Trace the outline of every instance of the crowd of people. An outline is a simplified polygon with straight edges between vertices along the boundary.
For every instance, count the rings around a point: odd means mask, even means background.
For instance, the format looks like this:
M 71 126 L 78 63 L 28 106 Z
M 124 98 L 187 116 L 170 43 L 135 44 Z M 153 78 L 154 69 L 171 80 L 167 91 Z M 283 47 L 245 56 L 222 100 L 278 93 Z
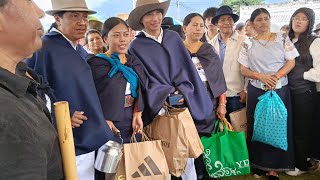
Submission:
M 97 12 L 88 9 L 85 0 L 52 0 L 52 9 L 45 12 L 56 20 L 44 35 L 40 21 L 45 13 L 32 1 L 0 0 L 0 143 L 0 179 L 50 179 L 55 180 L 64 179 L 61 156 L 52 107 L 53 102 L 69 101 L 76 156 L 77 175 L 80 180 L 105 179 L 105 175 L 94 168 L 96 150 L 108 141 L 116 139 L 115 133 L 120 132 L 124 143 L 130 143 L 131 134 L 137 134 L 138 142 L 144 126 L 149 125 L 157 115 L 162 115 L 166 106 L 185 107 L 189 109 L 200 137 L 211 136 L 216 120 L 226 118 L 230 120 L 229 114 L 243 108 L 247 108 L 247 143 L 253 176 L 258 178 L 265 175 L 271 180 L 279 179 L 279 172 L 284 172 L 291 176 L 297 176 L 318 168 L 320 157 L 320 145 L 313 140 L 319 139 L 320 115 L 320 24 L 315 26 L 315 14 L 312 9 L 304 7 L 297 9 L 292 15 L 287 25 L 277 32 L 270 32 L 270 20 L 272 16 L 265 7 L 254 10 L 247 22 L 239 23 L 239 17 L 229 6 L 209 7 L 203 14 L 191 13 L 185 17 L 181 26 L 173 24 L 169 17 L 163 22 L 171 0 L 164 1 L 152 0 L 137 0 L 134 8 L 126 19 L 110 17 L 95 28 L 89 28 L 88 16 Z M 269 90 L 277 92 L 288 111 L 287 130 L 288 147 L 287 151 L 259 142 L 251 141 L 254 131 L 254 113 L 259 97 Z M 187 180 L 210 179 L 203 162 L 203 156 L 193 159 L 189 159 L 185 174 L 180 177 L 171 176 L 171 179 L 183 179 Z M 167 99 L 172 96 L 181 97 L 176 104 L 171 104 Z

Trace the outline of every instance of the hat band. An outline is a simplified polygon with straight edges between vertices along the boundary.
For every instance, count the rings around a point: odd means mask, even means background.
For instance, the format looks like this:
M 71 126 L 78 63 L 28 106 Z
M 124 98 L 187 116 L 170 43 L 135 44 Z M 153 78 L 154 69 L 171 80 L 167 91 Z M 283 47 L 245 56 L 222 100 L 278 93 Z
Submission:
M 90 10 L 86 7 L 82 7 L 84 6 L 80 7 L 66 7 L 54 9 L 52 10 L 64 10 L 77 9 L 84 9 L 90 11 L 92 10 Z

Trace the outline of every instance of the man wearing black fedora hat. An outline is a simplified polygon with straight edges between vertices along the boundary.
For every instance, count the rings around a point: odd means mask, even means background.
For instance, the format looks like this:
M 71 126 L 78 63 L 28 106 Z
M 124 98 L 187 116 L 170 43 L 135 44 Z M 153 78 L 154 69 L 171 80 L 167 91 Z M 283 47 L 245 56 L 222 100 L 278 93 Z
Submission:
M 163 28 L 161 29 L 168 29 L 175 24 L 174 23 L 174 22 L 172 17 L 164 17 L 162 21 L 161 27 Z
M 39 74 L 43 76 L 44 81 L 50 85 L 53 90 L 52 96 L 50 97 L 53 102 L 60 101 L 69 101 L 71 117 L 71 123 L 73 127 L 73 132 L 76 154 L 78 179 L 94 180 L 94 165 L 95 151 L 109 140 L 113 138 L 113 134 L 107 124 L 106 124 L 94 83 L 90 67 L 87 63 L 86 60 L 88 54 L 78 42 L 84 36 L 88 26 L 88 15 L 96 13 L 95 11 L 88 9 L 85 0 L 51 0 L 52 4 L 52 9 L 45 12 L 54 17 L 55 22 L 51 30 L 42 38 L 43 48 L 34 54 L 32 58 L 27 60 L 28 65 L 32 68 Z
M 239 16 L 233 13 L 231 7 L 227 6 L 221 6 L 217 11 L 216 15 L 212 19 L 212 24 L 216 25 L 219 29 L 219 32 L 214 39 L 209 42 L 216 50 L 219 55 L 221 60 L 223 64 L 223 69 L 226 82 L 227 86 L 227 90 L 226 94 L 227 98 L 227 102 L 226 106 L 227 110 L 226 119 L 230 120 L 229 114 L 234 111 L 236 111 L 244 107 L 245 105 L 246 94 L 245 89 L 245 78 L 241 75 L 240 70 L 240 65 L 237 60 L 239 55 L 242 44 L 246 38 L 244 36 L 240 36 L 237 32 L 233 30 L 234 23 L 239 20 Z

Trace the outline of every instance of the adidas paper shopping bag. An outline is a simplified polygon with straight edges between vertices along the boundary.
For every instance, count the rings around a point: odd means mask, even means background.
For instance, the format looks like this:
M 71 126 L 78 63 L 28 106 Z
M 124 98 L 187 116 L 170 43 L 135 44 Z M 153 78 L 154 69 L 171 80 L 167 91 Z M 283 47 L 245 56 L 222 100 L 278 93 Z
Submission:
M 162 141 L 162 147 L 165 153 L 166 158 L 168 165 L 170 173 L 171 174 L 179 178 L 184 172 L 188 158 L 196 158 L 203 153 L 203 147 L 198 134 L 192 118 L 188 109 L 186 108 L 167 108 L 165 115 L 158 116 L 154 119 L 152 123 L 145 128 L 145 132 L 150 138 L 160 140 Z
M 281 99 L 275 91 L 267 91 L 265 94 L 258 97 L 259 101 L 256 106 L 254 116 L 254 129 L 253 134 L 252 141 L 258 141 L 282 149 L 286 151 L 288 149 L 287 134 L 287 118 L 288 116 L 286 107 Z
M 149 141 L 143 133 L 143 142 L 137 142 L 134 139 L 133 143 L 124 144 L 124 156 L 126 180 L 169 180 L 169 171 L 163 150 L 162 151 L 161 141 L 157 140 Z
M 225 124 L 223 124 L 223 132 L 216 132 L 218 128 L 219 121 L 217 121 L 215 125 L 215 129 L 211 137 L 202 137 L 201 140 L 203 144 L 204 148 L 204 153 L 203 157 L 205 166 L 208 173 L 210 177 L 218 178 L 234 176 L 242 175 L 251 173 L 250 172 L 249 157 L 244 132 L 239 132 L 227 131 Z

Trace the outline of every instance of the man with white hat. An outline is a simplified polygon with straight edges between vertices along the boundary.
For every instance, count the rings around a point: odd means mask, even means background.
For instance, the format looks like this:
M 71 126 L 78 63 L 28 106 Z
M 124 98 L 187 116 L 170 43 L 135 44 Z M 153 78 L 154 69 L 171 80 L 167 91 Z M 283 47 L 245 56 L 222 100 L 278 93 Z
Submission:
M 143 119 L 147 125 L 159 112 L 164 105 L 169 94 L 173 95 L 177 93 L 183 95 L 183 99 L 180 99 L 180 106 L 187 106 L 190 110 L 192 116 L 196 123 L 201 123 L 205 119 L 211 115 L 213 107 L 212 103 L 203 83 L 198 74 L 189 54 L 186 49 L 179 35 L 175 32 L 168 30 L 163 30 L 161 27 L 162 21 L 169 7 L 170 1 L 148 0 L 137 0 L 134 8 L 129 15 L 128 23 L 131 28 L 136 31 L 141 31 L 131 43 L 129 49 L 129 53 L 138 56 L 146 68 L 148 81 L 146 88 L 147 104 L 143 115 Z M 186 170 L 187 174 L 182 179 L 197 179 L 193 162 L 187 164 L 192 167 L 187 166 Z
M 86 61 L 87 53 L 82 46 L 78 44 L 79 39 L 83 38 L 87 29 L 88 23 L 87 15 L 97 13 L 87 8 L 85 0 L 51 0 L 53 9 L 45 12 L 54 17 L 55 23 L 51 30 L 42 38 L 43 44 L 43 48 L 35 54 L 32 58 L 27 60 L 28 65 L 32 68 L 39 74 L 43 76 L 44 81 L 50 85 L 54 92 L 52 97 L 50 97 L 53 102 L 62 101 L 68 101 L 70 106 L 70 111 L 72 118 L 73 133 L 77 158 L 77 166 L 78 178 L 87 180 L 94 179 L 94 163 L 95 151 L 101 146 L 109 140 L 114 137 L 110 129 L 107 125 L 105 121 L 96 91 L 90 67 Z

